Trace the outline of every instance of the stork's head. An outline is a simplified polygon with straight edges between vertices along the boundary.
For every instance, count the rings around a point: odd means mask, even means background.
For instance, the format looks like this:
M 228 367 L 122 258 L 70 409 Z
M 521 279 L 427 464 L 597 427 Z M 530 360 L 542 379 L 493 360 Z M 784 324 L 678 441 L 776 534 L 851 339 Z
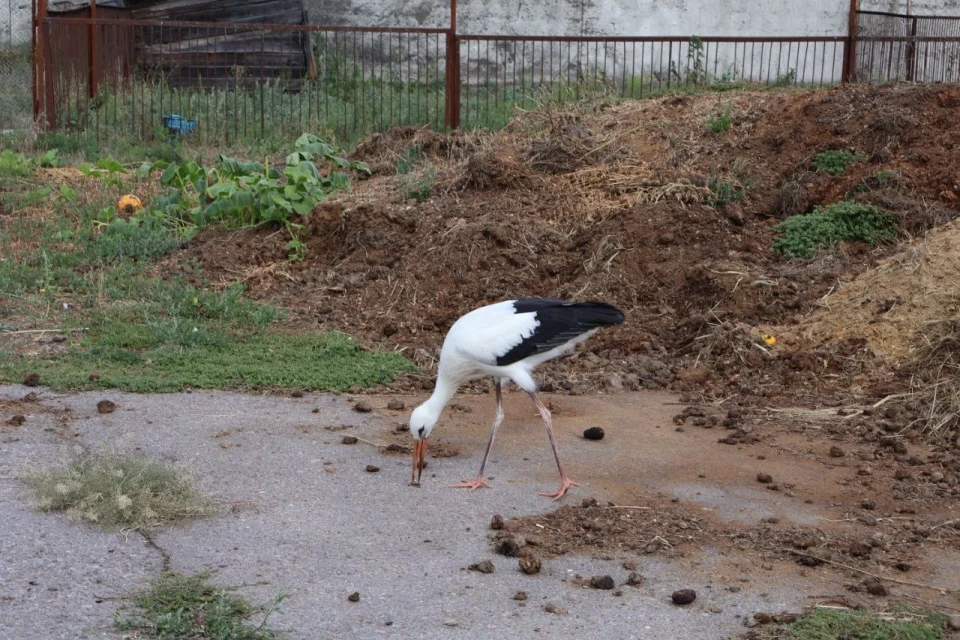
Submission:
M 439 419 L 440 413 L 428 402 L 417 407 L 412 413 L 409 425 L 411 434 L 414 438 L 412 484 L 419 484 L 424 465 L 427 445 L 427 438 Z

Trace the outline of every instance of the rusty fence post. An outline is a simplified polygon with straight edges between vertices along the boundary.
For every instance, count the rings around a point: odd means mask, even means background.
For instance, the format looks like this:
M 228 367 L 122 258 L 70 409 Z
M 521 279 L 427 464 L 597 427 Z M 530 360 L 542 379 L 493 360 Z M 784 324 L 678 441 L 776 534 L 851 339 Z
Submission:
M 856 78 L 857 39 L 858 21 L 858 0 L 850 0 L 850 6 L 848 18 L 848 32 L 846 40 L 844 41 L 842 75 L 841 79 L 843 83 L 853 82 Z
M 906 81 L 911 82 L 915 81 L 916 61 L 916 40 L 918 24 L 918 19 L 914 16 L 911 20 L 910 39 L 907 44 L 906 51 Z
M 88 26 L 88 37 L 89 73 L 88 86 L 90 99 L 97 97 L 99 79 L 98 66 L 98 33 L 97 31 L 98 25 L 92 21 Z M 97 16 L 97 9 L 96 0 L 90 0 L 89 9 L 89 13 L 91 20 L 96 20 Z
M 459 40 L 454 30 L 449 30 L 446 35 L 445 102 L 445 125 L 448 130 L 458 129 L 460 122 L 460 53 Z

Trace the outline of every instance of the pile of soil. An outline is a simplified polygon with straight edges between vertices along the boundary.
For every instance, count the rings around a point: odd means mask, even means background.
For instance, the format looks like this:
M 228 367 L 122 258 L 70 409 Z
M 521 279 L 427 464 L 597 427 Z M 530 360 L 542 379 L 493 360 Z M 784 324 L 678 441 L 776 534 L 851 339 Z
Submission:
M 482 304 L 529 295 L 607 301 L 626 311 L 627 324 L 599 333 L 573 358 L 542 367 L 545 388 L 581 391 L 671 387 L 694 400 L 713 401 L 736 394 L 742 403 L 833 405 L 890 393 L 890 372 L 913 338 L 910 328 L 945 300 L 947 273 L 956 228 L 947 226 L 938 236 L 923 236 L 960 212 L 960 121 L 955 117 L 960 88 L 937 86 L 845 86 L 816 91 L 765 91 L 687 96 L 522 113 L 502 132 L 440 134 L 419 129 L 398 129 L 367 139 L 352 155 L 374 167 L 373 177 L 319 205 L 305 223 L 306 260 L 288 263 L 284 235 L 271 229 L 205 232 L 159 268 L 166 275 L 192 276 L 191 259 L 212 282 L 245 284 L 251 297 L 285 306 L 296 329 L 347 331 L 373 346 L 401 350 L 420 365 L 424 375 L 399 382 L 400 389 L 429 385 L 444 334 L 456 317 Z M 773 227 L 781 218 L 853 196 L 883 206 L 900 218 L 903 232 L 919 238 L 905 252 L 930 247 L 917 269 L 893 246 L 843 245 L 810 261 L 786 260 L 772 251 Z M 437 175 L 430 197 L 421 202 L 406 200 L 394 167 L 413 147 Z M 863 157 L 837 177 L 811 168 L 817 152 L 847 148 Z M 731 130 L 714 135 L 706 125 L 709 115 L 730 108 Z M 893 300 L 884 326 L 849 318 L 886 305 Z M 768 333 L 785 336 L 773 346 L 761 339 Z

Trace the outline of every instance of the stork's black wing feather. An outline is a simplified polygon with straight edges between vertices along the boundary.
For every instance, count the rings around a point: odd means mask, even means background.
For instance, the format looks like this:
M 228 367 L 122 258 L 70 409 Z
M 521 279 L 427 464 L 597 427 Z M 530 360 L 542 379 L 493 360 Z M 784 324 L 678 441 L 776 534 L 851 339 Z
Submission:
M 625 319 L 623 312 L 606 303 L 595 302 L 571 303 L 554 299 L 521 299 L 514 303 L 515 313 L 535 313 L 538 324 L 532 335 L 525 339 L 506 353 L 498 357 L 496 362 L 498 366 L 505 366 L 517 362 L 533 355 L 549 351 L 584 333 L 602 326 L 622 323 Z

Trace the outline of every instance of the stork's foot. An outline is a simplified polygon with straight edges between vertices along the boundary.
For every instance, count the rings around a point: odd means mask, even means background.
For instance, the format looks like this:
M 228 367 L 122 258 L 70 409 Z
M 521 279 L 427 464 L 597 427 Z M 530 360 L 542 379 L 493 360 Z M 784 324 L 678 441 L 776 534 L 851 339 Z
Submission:
M 551 498 L 556 501 L 564 495 L 570 487 L 579 487 L 579 484 L 563 476 L 561 487 L 556 492 L 548 493 L 541 492 L 539 495 Z
M 450 488 L 466 488 L 472 491 L 478 488 L 483 487 L 490 488 L 490 486 L 486 480 L 482 477 L 479 477 L 472 481 L 465 481 L 451 486 Z

